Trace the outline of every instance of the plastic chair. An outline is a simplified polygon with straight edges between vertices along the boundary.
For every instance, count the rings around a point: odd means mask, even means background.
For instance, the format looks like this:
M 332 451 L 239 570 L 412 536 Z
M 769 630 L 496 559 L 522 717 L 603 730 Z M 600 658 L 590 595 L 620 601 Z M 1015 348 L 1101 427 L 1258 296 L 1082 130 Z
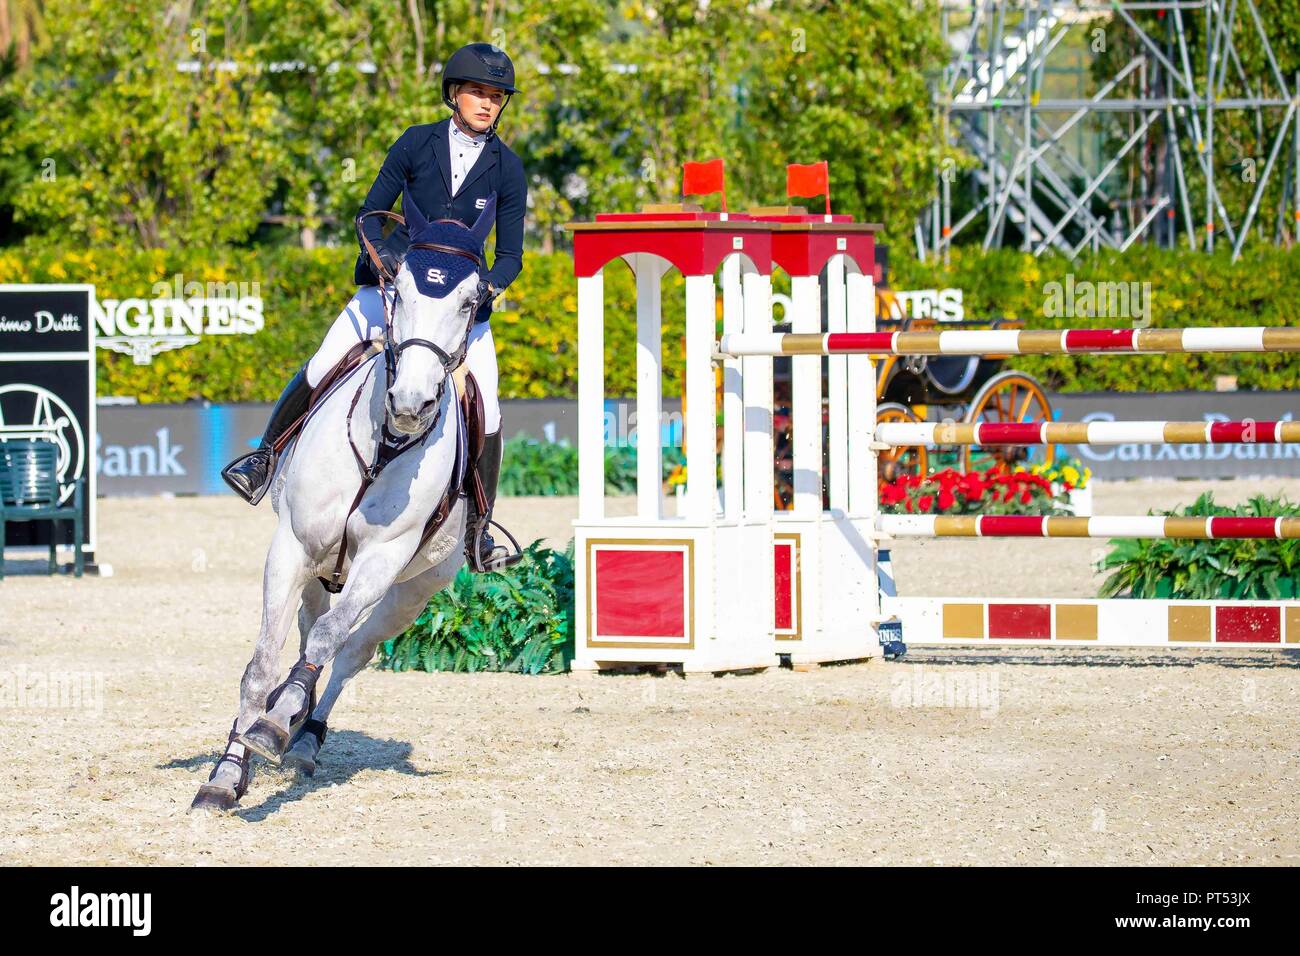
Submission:
M 49 441 L 17 441 L 0 442 L 0 580 L 4 577 L 5 524 L 9 522 L 48 521 L 53 523 L 49 549 L 49 574 L 57 572 L 56 549 L 64 519 L 73 522 L 74 573 L 76 577 L 82 577 L 84 564 L 82 547 L 83 527 L 83 479 L 75 480 L 72 504 L 60 505 L 60 488 L 57 473 L 58 447 Z

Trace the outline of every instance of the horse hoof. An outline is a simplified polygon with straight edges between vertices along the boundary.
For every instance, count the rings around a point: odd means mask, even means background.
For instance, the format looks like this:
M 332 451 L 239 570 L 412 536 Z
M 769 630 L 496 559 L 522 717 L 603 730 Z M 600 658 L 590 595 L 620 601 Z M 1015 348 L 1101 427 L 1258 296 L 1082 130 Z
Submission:
M 281 761 L 281 765 L 309 777 L 313 776 L 316 768 L 316 762 L 307 749 L 295 747 L 285 754 Z
M 289 733 L 263 716 L 239 736 L 238 741 L 250 750 L 279 765 L 289 743 Z
M 210 784 L 202 784 L 199 789 L 189 809 L 189 813 L 200 812 L 213 812 L 223 814 L 230 813 L 236 808 L 238 798 L 234 790 L 225 788 Z

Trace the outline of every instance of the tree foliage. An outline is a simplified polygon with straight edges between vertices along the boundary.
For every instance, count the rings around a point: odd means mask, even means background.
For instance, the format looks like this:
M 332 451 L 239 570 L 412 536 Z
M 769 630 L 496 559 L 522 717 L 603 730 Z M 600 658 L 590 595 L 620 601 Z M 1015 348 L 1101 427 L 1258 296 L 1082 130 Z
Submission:
M 941 60 L 933 0 L 907 5 L 884 0 L 661 0 L 356 0 L 347 4 L 306 0 L 48 0 L 30 64 L 2 84 L 19 106 L 0 146 L 0 163 L 19 168 L 8 198 L 23 229 L 95 246 L 130 244 L 140 247 L 350 243 L 355 212 L 392 141 L 408 126 L 444 118 L 439 81 L 442 61 L 463 43 L 484 39 L 506 48 L 516 63 L 519 88 L 500 122 L 502 138 L 523 156 L 530 179 L 530 241 L 545 251 L 564 241 L 563 222 L 678 196 L 682 162 L 720 157 L 727 159 L 729 207 L 784 201 L 784 164 L 829 159 L 836 210 L 883 221 L 901 235 L 924 200 L 939 156 L 924 78 Z
M 5 150 L 40 160 L 16 186 L 12 200 L 18 217 L 32 229 L 82 243 L 101 245 L 129 240 L 146 247 L 189 244 L 212 245 L 244 240 L 260 220 L 275 172 L 284 163 L 274 98 L 249 75 L 221 68 L 178 6 L 116 0 L 56 0 L 47 11 L 50 42 L 31 70 L 21 76 L 26 121 L 16 123 Z M 209 7 L 231 9 L 237 4 L 212 3 Z M 178 65 L 197 63 L 189 73 Z

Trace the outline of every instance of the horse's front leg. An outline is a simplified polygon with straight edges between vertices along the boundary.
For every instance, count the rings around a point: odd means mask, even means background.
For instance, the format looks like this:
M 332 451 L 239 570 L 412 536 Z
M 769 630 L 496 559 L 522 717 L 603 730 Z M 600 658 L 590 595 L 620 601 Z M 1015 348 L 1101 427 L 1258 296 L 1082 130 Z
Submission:
M 298 605 L 298 600 L 309 573 L 308 558 L 286 521 L 277 528 L 265 565 L 262 622 L 253 655 L 243 674 L 240 689 L 240 708 L 225 749 L 207 783 L 201 786 L 190 809 L 230 811 L 246 790 L 251 777 L 250 756 L 241 739 L 241 733 L 255 723 L 264 708 L 277 674 L 277 662 Z
M 381 601 L 411 557 L 418 535 L 404 536 L 393 541 L 364 544 L 354 559 L 348 573 L 348 578 L 337 604 L 318 619 L 309 632 L 304 654 L 285 682 L 275 689 L 269 702 L 267 712 L 239 737 L 252 750 L 270 759 L 279 761 L 290 743 L 290 726 L 296 720 L 307 715 L 311 697 L 322 670 L 334 657 L 358 622 Z
M 431 597 L 451 583 L 464 560 L 459 547 L 446 560 L 415 577 L 393 586 L 366 620 L 352 632 L 334 658 L 328 683 L 319 701 L 283 758 L 283 763 L 309 776 L 313 775 L 328 729 L 326 721 L 346 684 L 370 662 L 379 643 L 405 630 L 420 616 Z

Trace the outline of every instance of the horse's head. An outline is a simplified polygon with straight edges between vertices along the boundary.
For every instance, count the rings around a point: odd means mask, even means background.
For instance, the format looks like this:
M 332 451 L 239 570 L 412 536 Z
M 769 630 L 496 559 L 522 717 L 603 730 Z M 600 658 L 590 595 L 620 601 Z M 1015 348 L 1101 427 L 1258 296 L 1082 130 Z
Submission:
M 417 434 L 426 429 L 437 410 L 450 373 L 463 362 L 469 330 L 481 301 L 478 291 L 483 243 L 495 220 L 495 196 L 490 197 L 473 227 L 449 219 L 429 223 L 408 196 L 403 205 L 410 241 L 408 252 L 393 281 L 397 296 L 389 353 L 396 367 L 385 399 L 390 428 L 398 434 Z

